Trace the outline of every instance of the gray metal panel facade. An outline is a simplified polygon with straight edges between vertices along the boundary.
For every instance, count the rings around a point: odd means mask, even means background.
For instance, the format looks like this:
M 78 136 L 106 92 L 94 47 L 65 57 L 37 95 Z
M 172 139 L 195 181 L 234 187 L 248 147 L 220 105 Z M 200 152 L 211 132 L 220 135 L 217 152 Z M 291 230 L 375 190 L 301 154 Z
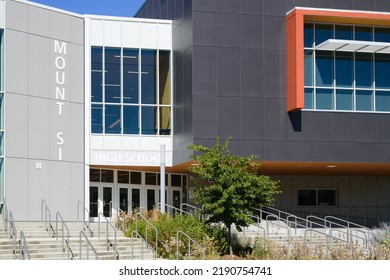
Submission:
M 41 216 L 41 199 L 45 200 L 52 213 L 52 219 L 58 210 L 65 220 L 77 220 L 77 200 L 84 201 L 84 172 L 85 168 L 84 149 L 84 22 L 82 17 L 51 10 L 21 2 L 9 0 L 6 3 L 5 58 L 5 138 L 5 185 L 6 199 L 9 209 L 14 212 L 14 220 L 39 220 Z
M 390 5 L 388 0 L 333 1 L 325 0 L 197 0 L 193 1 L 181 0 L 164 0 L 164 8 L 154 5 L 154 1 L 148 0 L 136 16 L 155 18 L 167 17 L 179 21 L 181 26 L 187 26 L 184 33 L 176 32 L 174 43 L 176 61 L 175 116 L 175 135 L 176 153 L 188 155 L 185 143 L 213 145 L 216 137 L 232 137 L 232 151 L 243 155 L 254 154 L 267 161 L 329 161 L 352 162 L 389 162 L 390 156 L 386 151 L 390 143 L 388 124 L 390 120 L 390 115 L 370 113 L 317 112 L 307 111 L 286 113 L 286 13 L 295 7 L 306 7 L 390 12 Z M 185 46 L 191 50 L 192 57 L 191 68 L 183 66 L 183 37 L 192 34 L 192 41 Z M 182 103 L 182 94 L 188 95 L 184 107 Z M 176 165 L 186 160 L 175 160 Z M 185 89 L 183 83 L 193 86 Z M 182 14 L 188 14 L 184 18 L 184 23 Z M 192 121 L 188 119 L 192 113 Z

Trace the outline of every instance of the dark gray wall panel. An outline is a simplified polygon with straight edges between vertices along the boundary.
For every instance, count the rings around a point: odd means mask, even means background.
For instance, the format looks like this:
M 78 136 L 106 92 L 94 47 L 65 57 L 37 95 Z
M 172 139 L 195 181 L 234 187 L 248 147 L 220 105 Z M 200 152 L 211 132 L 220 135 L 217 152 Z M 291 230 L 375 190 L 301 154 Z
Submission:
M 219 0 L 194 0 L 193 3 L 193 11 L 204 11 L 213 12 L 217 11 L 219 3 Z
M 390 143 L 390 115 L 388 114 L 384 114 L 382 115 L 378 115 L 377 118 L 377 132 L 378 142 L 385 143 Z
M 265 141 L 264 144 L 264 153 L 262 157 L 263 160 L 268 161 L 285 161 L 286 159 L 286 155 L 288 155 L 288 142 L 284 141 Z
M 334 113 L 333 124 L 333 140 L 338 141 L 349 142 L 353 142 L 355 138 L 355 117 L 353 114 L 343 113 L 336 113 L 335 115 Z
M 344 1 L 336 0 L 332 0 L 332 8 L 337 9 L 351 9 L 349 8 L 353 7 L 353 1 L 355 0 L 342 0 Z
M 240 2 L 243 2 L 240 0 L 218 0 L 218 12 L 235 13 L 239 13 L 240 11 Z
M 282 140 L 286 141 L 288 132 L 288 123 L 285 112 L 286 110 L 285 99 L 264 99 L 265 108 L 264 121 L 265 125 L 264 126 L 264 140 Z
M 218 97 L 218 132 L 216 136 L 218 136 L 222 138 L 226 138 L 231 137 L 236 140 L 241 138 L 241 113 L 240 98 L 236 97 Z
M 241 15 L 240 19 L 241 21 L 241 47 L 244 48 L 262 48 L 263 46 L 263 18 L 262 16 L 254 15 Z
M 240 96 L 241 75 L 240 74 L 240 48 L 217 48 L 217 70 L 218 92 L 218 96 Z
M 265 127 L 264 120 L 265 116 L 264 99 L 262 98 L 241 98 L 242 116 L 242 139 L 249 140 L 253 140 L 264 139 L 264 125 Z
M 207 95 L 211 96 L 213 95 L 217 95 L 217 49 L 214 47 L 204 47 L 194 46 L 193 51 L 193 95 Z
M 286 39 L 285 28 L 286 30 L 285 16 L 281 17 L 271 16 L 264 16 L 264 47 L 265 49 L 276 50 L 285 50 L 286 48 Z
M 225 47 L 240 47 L 240 16 L 237 14 L 231 14 L 217 13 L 217 21 L 216 25 L 217 39 L 217 45 Z
M 262 15 L 263 13 L 263 0 L 243 0 L 245 1 L 241 1 L 241 13 L 244 14 L 253 14 Z
M 313 141 L 319 141 L 332 140 L 334 131 L 333 126 L 334 122 L 333 121 L 334 115 L 333 113 L 325 112 L 316 112 L 311 114 L 310 127 L 310 140 Z
M 310 147 L 310 142 L 298 141 L 300 142 L 293 141 L 289 141 L 288 144 L 288 158 L 284 160 L 293 161 L 310 161 L 310 152 L 309 145 Z
M 377 138 L 377 132 L 378 128 L 377 123 L 377 116 L 374 114 L 356 114 L 355 119 L 355 141 L 358 142 L 376 142 Z
M 264 97 L 281 98 L 286 98 L 286 75 L 285 71 L 286 65 L 286 57 L 285 59 L 286 52 L 281 50 L 276 50 L 268 49 L 270 50 L 265 49 L 263 57 L 264 73 Z
M 209 96 L 193 96 L 193 104 L 194 112 L 203 112 L 200 114 L 195 114 L 193 122 L 194 128 L 194 133 L 198 138 L 202 138 L 215 139 L 218 135 L 218 106 L 217 97 Z
M 264 80 L 263 57 L 263 49 L 251 49 L 241 48 L 241 97 L 260 97 L 264 96 Z
M 193 30 L 193 35 L 194 41 L 197 45 L 210 46 L 216 46 L 216 13 L 194 12 L 192 16 L 193 16 L 193 23 L 194 21 Z
M 245 156 L 251 155 L 255 155 L 257 160 L 261 160 L 264 159 L 264 141 L 248 140 L 243 140 L 242 143 L 242 155 Z

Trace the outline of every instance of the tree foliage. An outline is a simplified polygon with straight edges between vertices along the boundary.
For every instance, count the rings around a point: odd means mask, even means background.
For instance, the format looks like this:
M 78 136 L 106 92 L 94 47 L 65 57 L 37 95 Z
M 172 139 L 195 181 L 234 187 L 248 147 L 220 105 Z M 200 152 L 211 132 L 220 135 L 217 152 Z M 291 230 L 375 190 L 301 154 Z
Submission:
M 208 224 L 222 222 L 229 232 L 229 239 L 231 239 L 230 227 L 234 224 L 239 231 L 253 222 L 249 215 L 253 213 L 253 209 L 261 206 L 272 205 L 276 196 L 279 192 L 278 182 L 271 179 L 268 176 L 258 175 L 259 164 L 254 161 L 256 157 L 252 155 L 245 157 L 232 155 L 228 147 L 231 139 L 227 139 L 223 144 L 218 137 L 215 144 L 212 148 L 199 145 L 192 145 L 188 147 L 195 152 L 192 159 L 196 162 L 188 168 L 195 176 L 193 177 L 195 202 L 203 207 L 203 213 L 206 214 Z

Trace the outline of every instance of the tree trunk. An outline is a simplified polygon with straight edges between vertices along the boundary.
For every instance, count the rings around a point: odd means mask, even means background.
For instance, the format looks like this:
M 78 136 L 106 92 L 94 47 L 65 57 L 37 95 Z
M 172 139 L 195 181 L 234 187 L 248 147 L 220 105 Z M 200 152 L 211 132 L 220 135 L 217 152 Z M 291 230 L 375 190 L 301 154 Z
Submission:
M 234 254 L 232 244 L 231 228 L 231 225 L 229 225 L 228 228 L 228 239 L 229 245 L 230 255 L 233 256 Z

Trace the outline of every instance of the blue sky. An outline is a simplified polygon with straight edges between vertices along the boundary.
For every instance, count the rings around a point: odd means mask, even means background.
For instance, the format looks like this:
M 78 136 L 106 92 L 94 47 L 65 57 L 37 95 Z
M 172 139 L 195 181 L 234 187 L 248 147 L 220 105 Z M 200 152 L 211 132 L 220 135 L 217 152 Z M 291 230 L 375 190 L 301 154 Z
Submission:
M 134 15 L 146 0 L 31 0 L 31 1 L 50 6 L 61 9 L 81 14 L 95 14 L 99 15 L 122 16 L 134 16 Z

